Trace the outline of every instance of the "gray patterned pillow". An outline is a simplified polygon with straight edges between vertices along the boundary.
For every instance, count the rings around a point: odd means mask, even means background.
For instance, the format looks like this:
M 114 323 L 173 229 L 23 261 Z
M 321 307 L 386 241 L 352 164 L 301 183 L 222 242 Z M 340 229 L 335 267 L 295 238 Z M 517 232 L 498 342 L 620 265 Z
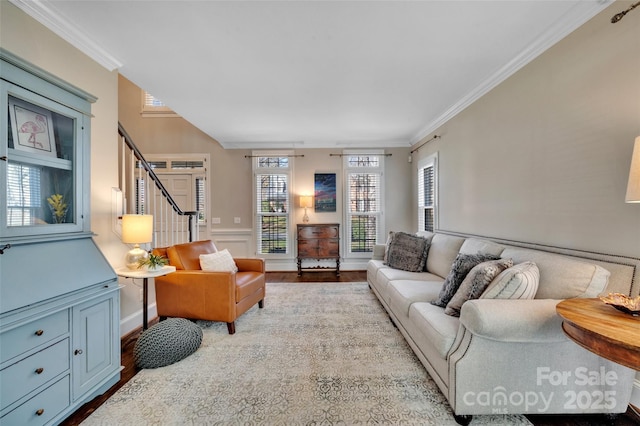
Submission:
M 388 245 L 387 260 L 386 262 L 389 267 L 414 272 L 418 272 L 423 271 L 427 256 L 429 247 L 429 242 L 424 238 L 402 232 L 395 232 L 391 237 Z
M 462 306 L 467 300 L 478 299 L 489 285 L 502 271 L 513 266 L 513 259 L 500 259 L 480 263 L 471 269 L 452 298 L 446 306 L 445 310 L 445 314 L 458 317 L 460 316 L 460 311 Z
M 473 267 L 483 262 L 491 260 L 498 260 L 499 256 L 484 254 L 463 254 L 459 253 L 454 261 L 450 271 L 444 282 L 441 290 L 437 299 L 431 302 L 434 305 L 439 306 L 444 308 L 453 297 L 464 279 Z

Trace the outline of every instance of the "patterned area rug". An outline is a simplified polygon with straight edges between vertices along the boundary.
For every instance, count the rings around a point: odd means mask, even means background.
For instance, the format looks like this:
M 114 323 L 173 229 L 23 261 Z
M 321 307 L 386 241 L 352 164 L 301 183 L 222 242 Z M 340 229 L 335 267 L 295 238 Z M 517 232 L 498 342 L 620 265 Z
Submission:
M 362 424 L 405 425 L 456 425 L 446 400 L 391 322 L 366 283 L 288 283 L 284 284 L 268 284 L 264 309 L 252 308 L 236 322 L 236 335 L 230 336 L 224 323 L 198 322 L 204 333 L 202 346 L 194 354 L 179 362 L 163 368 L 142 370 L 85 420 L 82 425 L 354 425 Z M 530 425 L 525 416 L 475 416 L 471 425 Z

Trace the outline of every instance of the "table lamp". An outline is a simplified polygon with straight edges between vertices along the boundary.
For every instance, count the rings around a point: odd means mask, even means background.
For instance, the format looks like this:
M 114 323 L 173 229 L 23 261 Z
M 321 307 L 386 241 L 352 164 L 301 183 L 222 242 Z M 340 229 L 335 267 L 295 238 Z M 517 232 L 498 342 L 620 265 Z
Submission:
M 640 135 L 635 140 L 630 169 L 625 202 L 630 203 L 640 203 Z
M 307 208 L 308 208 L 312 207 L 313 203 L 313 201 L 312 196 L 306 195 L 302 195 L 304 196 L 300 196 L 300 201 L 299 199 L 300 207 L 304 207 L 305 211 L 303 218 L 303 223 L 307 223 L 309 222 L 309 218 L 307 212 Z
M 129 214 L 122 217 L 122 242 L 128 244 L 134 244 L 134 248 L 128 252 L 125 259 L 127 267 L 132 270 L 138 269 L 140 260 L 144 260 L 149 256 L 148 252 L 140 248 L 140 244 L 153 242 L 153 215 L 141 215 Z

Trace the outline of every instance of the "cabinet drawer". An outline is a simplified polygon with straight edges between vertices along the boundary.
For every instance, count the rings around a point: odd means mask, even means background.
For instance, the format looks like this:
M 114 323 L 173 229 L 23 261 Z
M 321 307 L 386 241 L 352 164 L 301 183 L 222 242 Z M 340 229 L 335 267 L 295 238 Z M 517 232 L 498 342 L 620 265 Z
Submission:
M 320 244 L 318 248 L 318 256 L 323 257 L 335 257 L 339 256 L 339 239 L 327 239 L 325 240 L 321 240 Z
M 333 225 L 327 226 L 303 226 L 298 228 L 298 234 L 299 238 L 337 238 L 339 235 L 338 227 Z
M 317 256 L 318 250 L 318 240 L 298 240 L 298 257 L 313 257 Z
M 70 403 L 70 385 L 69 376 L 67 375 L 54 384 L 4 416 L 0 420 L 0 424 L 5 425 L 43 425 L 47 423 L 66 408 Z
M 64 310 L 51 315 L 28 323 L 0 335 L 0 356 L 3 363 L 12 358 L 20 354 L 35 348 L 69 332 L 69 317 L 68 310 Z
M 67 338 L 18 362 L 0 371 L 0 399 L 3 409 L 48 381 L 69 369 L 69 342 Z

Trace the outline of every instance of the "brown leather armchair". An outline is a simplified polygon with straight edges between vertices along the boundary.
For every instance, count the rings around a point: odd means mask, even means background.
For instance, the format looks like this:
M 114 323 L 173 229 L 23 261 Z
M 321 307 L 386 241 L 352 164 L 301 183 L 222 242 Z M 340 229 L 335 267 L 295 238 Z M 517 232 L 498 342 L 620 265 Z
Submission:
M 178 317 L 214 321 L 223 321 L 227 323 L 229 334 L 235 334 L 235 320 L 258 302 L 259 308 L 264 308 L 265 286 L 266 288 L 264 259 L 254 258 L 235 258 L 234 260 L 238 268 L 238 273 L 201 271 L 199 255 L 216 252 L 216 247 L 211 240 L 174 245 L 170 247 L 153 249 L 153 254 L 167 256 L 169 264 L 176 267 L 176 272 L 155 279 L 157 310 L 161 320 L 167 317 Z

